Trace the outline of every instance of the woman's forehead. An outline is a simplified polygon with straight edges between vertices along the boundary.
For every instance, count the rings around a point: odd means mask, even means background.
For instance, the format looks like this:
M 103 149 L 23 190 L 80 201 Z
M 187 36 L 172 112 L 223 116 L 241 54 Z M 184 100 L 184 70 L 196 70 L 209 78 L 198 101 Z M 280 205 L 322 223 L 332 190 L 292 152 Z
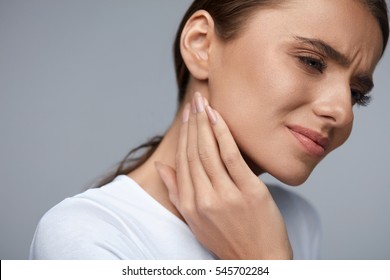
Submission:
M 358 59 L 365 62 L 366 67 L 373 69 L 381 57 L 383 45 L 382 33 L 378 22 L 369 9 L 359 1 L 355 0 L 294 0 L 290 1 L 286 1 L 284 5 L 266 9 L 259 9 L 251 18 L 246 28 L 250 37 L 257 36 L 266 36 L 271 40 L 286 40 L 286 38 L 293 39 L 298 37 L 319 40 L 330 45 L 340 53 L 350 60 Z

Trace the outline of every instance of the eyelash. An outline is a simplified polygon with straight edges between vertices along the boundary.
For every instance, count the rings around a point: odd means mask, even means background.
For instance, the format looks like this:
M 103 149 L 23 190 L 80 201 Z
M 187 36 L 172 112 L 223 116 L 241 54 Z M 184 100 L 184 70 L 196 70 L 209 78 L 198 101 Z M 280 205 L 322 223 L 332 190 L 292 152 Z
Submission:
M 310 54 L 307 55 L 298 57 L 301 63 L 310 68 L 316 70 L 321 73 L 323 73 L 327 66 L 324 60 L 318 58 L 312 55 L 308 55 Z
M 351 92 L 352 98 L 354 102 L 354 104 L 357 104 L 358 106 L 362 106 L 364 107 L 369 105 L 372 99 L 373 98 L 369 95 L 363 93 L 357 90 L 353 90 L 352 88 Z M 354 96 L 357 95 L 359 96 Z
M 312 55 L 306 55 L 304 56 L 299 56 L 299 61 L 307 67 L 311 68 L 311 70 L 315 70 L 322 74 L 325 70 L 326 70 L 327 66 L 326 62 L 322 59 L 320 59 Z M 368 95 L 358 90 L 351 89 L 351 95 L 353 100 L 353 104 L 356 104 L 360 106 L 368 106 L 372 99 L 371 96 Z

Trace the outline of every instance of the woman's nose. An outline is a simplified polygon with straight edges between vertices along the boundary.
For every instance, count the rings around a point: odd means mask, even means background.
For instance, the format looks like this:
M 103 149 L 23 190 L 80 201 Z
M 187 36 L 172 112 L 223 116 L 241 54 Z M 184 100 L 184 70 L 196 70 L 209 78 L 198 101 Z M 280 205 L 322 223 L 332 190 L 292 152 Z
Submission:
M 346 126 L 352 123 L 354 117 L 352 107 L 351 91 L 349 85 L 347 86 L 331 87 L 319 93 L 316 99 L 313 104 L 313 110 L 316 115 L 326 120 L 332 126 L 341 128 Z

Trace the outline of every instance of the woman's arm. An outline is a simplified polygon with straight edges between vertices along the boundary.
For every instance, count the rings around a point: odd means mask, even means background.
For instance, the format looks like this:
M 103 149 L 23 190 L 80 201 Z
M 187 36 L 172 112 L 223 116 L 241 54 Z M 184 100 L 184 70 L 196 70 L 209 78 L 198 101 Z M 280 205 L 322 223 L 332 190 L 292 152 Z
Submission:
M 197 93 L 191 105 L 187 104 L 184 112 L 176 158 L 176 171 L 171 167 L 160 164 L 155 165 L 169 192 L 170 198 L 200 242 L 221 259 L 292 259 L 292 251 L 283 218 L 267 188 L 251 170 L 244 160 L 226 124 L 220 114 L 207 105 L 201 95 Z

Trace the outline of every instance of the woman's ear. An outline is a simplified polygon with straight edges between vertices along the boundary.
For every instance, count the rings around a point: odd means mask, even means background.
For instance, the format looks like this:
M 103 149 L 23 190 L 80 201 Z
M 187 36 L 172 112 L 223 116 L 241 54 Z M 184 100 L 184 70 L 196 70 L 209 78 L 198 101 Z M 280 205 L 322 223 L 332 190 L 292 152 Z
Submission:
M 207 80 L 209 75 L 209 57 L 212 39 L 215 37 L 214 22 L 212 18 L 208 12 L 203 10 L 199 10 L 192 15 L 186 24 L 181 35 L 181 54 L 185 63 L 191 74 L 195 79 L 202 80 Z

